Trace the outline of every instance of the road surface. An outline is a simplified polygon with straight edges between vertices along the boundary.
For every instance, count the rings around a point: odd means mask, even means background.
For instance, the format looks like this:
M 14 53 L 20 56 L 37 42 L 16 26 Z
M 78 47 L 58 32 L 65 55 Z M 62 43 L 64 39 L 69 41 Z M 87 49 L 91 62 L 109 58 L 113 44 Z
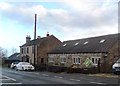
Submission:
M 114 77 L 109 78 L 107 77 L 103 77 L 93 76 L 89 74 L 84 74 L 76 73 L 72 74 L 62 73 L 56 73 L 48 72 L 32 71 L 17 71 L 14 69 L 6 68 L 2 68 L 0 74 L 0 80 L 2 85 L 5 86 L 5 85 L 7 86 L 12 85 L 16 86 L 19 85 L 23 85 L 28 84 L 34 86 L 34 85 L 38 85 L 38 86 L 42 84 L 43 86 L 43 84 L 48 85 L 52 84 L 61 85 L 78 85 L 76 84 L 82 85 L 86 85 L 90 86 L 89 85 L 93 86 L 93 84 L 98 85 L 104 85 L 102 86 L 109 85 L 113 85 L 113 84 L 117 86 L 118 86 L 119 82 L 119 77 L 116 77 L 112 78 Z

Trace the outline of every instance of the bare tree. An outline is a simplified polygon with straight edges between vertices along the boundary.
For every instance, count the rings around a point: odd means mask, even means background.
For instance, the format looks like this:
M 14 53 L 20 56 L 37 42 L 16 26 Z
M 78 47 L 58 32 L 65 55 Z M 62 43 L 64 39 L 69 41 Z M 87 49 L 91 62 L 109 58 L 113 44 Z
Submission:
M 3 58 L 3 49 L 4 48 L 0 47 L 0 58 Z
M 0 46 L 0 58 L 2 58 L 2 48 Z
M 7 52 L 8 54 L 7 50 L 1 47 L 0 48 L 0 58 L 7 57 Z
M 4 49 L 4 57 L 7 57 L 8 55 L 8 50 L 6 49 Z

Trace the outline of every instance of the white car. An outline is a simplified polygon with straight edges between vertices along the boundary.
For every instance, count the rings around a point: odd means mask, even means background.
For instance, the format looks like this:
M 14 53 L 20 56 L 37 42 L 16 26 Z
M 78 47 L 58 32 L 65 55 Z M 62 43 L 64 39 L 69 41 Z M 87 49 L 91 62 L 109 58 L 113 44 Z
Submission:
M 10 66 L 10 68 L 14 69 L 19 62 L 12 62 Z
M 113 64 L 112 69 L 113 73 L 118 74 L 120 74 L 120 58 L 119 58 L 116 63 Z
M 16 66 L 16 68 L 14 69 L 19 70 L 34 70 L 35 69 L 34 66 L 27 62 L 19 62 Z

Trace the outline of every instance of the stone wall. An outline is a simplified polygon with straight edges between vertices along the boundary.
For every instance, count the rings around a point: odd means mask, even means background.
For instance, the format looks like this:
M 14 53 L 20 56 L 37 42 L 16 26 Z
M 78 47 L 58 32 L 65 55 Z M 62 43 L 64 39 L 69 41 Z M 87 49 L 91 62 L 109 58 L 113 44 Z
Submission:
M 20 52 L 21 62 L 24 57 L 28 56 L 29 60 L 30 63 L 34 64 L 34 54 L 32 50 L 34 50 L 31 48 L 35 46 L 24 46 L 26 47 L 21 47 Z M 21 51 L 22 48 L 26 49 L 25 50 L 25 52 L 23 54 Z M 36 56 L 35 54 L 36 57 L 35 58 L 37 59 L 37 45 L 36 48 Z M 29 48 L 29 53 L 27 53 L 27 48 Z M 36 62 L 37 62 L 37 61 L 36 60 Z
M 36 51 L 35 60 L 35 64 L 41 64 L 41 58 L 45 59 L 44 60 L 42 64 L 47 64 L 47 60 L 48 58 L 47 53 L 49 52 L 56 47 L 61 44 L 61 40 L 60 42 L 56 37 L 52 36 L 49 36 L 47 37 L 41 42 L 36 45 Z M 32 51 L 33 49 L 31 48 L 35 46 L 33 45 L 34 46 L 29 46 L 21 47 L 20 51 L 21 59 L 21 61 L 23 57 L 24 59 L 27 55 L 29 58 L 29 62 L 33 64 L 34 64 L 34 52 Z M 23 47 L 25 52 L 23 54 L 21 50 Z M 27 48 L 29 48 L 29 53 L 27 53 Z
M 57 66 L 71 67 L 78 68 L 85 68 L 85 67 L 84 63 L 87 58 L 91 59 L 92 61 L 92 57 L 99 58 L 100 58 L 99 71 L 102 72 L 112 72 L 112 66 L 118 59 L 119 57 L 120 59 L 120 41 L 118 42 L 110 48 L 109 52 L 107 53 L 93 53 L 79 54 L 49 54 L 48 57 L 49 59 L 52 58 L 55 60 L 50 62 L 48 61 L 49 66 L 50 65 Z M 74 64 L 74 59 L 72 58 L 74 58 L 77 57 L 81 58 L 81 60 L 80 64 Z M 66 57 L 66 62 L 63 64 L 62 62 L 62 66 L 60 60 L 61 57 Z M 56 64 L 57 62 L 57 65 Z
M 70 67 L 83 68 L 85 68 L 87 66 L 84 64 L 87 58 L 90 58 L 88 59 L 92 60 L 92 57 L 99 58 L 101 58 L 102 54 L 100 53 L 93 54 L 89 53 L 87 54 L 48 54 L 48 65 L 57 66 Z M 78 64 L 74 63 L 74 58 L 76 58 L 76 57 L 80 58 L 80 63 L 76 63 Z M 62 58 L 65 57 L 66 58 L 66 62 L 62 63 L 61 62 L 61 58 Z
M 37 52 L 38 50 L 37 55 L 37 63 L 40 64 L 47 64 L 48 60 L 48 56 L 47 53 L 48 53 L 53 49 L 61 44 L 61 43 L 58 39 L 53 36 L 48 36 L 42 43 L 38 44 Z M 41 59 L 43 58 L 44 59 L 43 63 L 41 63 Z
M 108 55 L 106 59 L 107 63 L 105 64 L 106 66 L 106 70 L 104 71 L 108 72 L 111 72 L 112 70 L 112 66 L 118 59 L 119 57 L 120 59 L 120 41 L 118 42 L 114 45 L 113 45 L 109 51 Z

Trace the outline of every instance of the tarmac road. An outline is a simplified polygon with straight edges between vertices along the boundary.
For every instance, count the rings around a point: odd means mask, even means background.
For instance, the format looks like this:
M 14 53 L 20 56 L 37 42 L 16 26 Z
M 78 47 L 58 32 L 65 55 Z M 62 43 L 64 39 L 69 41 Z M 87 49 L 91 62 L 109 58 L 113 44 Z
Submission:
M 99 85 L 104 85 L 104 86 L 106 85 L 113 86 L 113 84 L 117 86 L 119 86 L 119 77 L 101 77 L 87 74 L 73 73 L 75 74 L 59 73 L 46 72 L 34 71 L 17 71 L 13 69 L 7 68 L 2 68 L 0 76 L 0 80 L 2 85 L 4 86 L 7 85 L 5 86 L 15 85 L 13 86 L 22 85 L 26 85 L 24 84 L 28 85 L 28 84 L 33 86 L 34 85 L 50 85 L 50 84 L 53 85 L 53 84 L 60 85 L 60 86 L 63 85 L 86 85 L 90 86 L 91 84 L 91 86 L 96 85 L 94 86 Z

